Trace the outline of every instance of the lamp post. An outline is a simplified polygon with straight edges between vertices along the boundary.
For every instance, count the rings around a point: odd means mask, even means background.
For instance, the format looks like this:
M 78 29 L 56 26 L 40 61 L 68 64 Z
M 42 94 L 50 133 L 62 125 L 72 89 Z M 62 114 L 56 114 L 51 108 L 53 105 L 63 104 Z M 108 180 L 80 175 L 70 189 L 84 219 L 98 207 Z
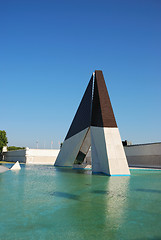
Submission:
M 38 139 L 36 142 L 37 150 L 38 148 Z

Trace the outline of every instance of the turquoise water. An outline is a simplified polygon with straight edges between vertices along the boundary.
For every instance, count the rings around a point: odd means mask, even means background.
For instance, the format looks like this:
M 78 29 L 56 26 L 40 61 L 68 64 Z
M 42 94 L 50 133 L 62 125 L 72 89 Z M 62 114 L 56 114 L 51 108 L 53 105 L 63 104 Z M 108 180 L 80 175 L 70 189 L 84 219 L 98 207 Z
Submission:
M 77 240 L 104 239 L 133 239 L 137 240 L 146 239 L 161 239 L 161 171 L 137 170 L 131 170 L 131 177 L 111 177 L 96 175 L 92 175 L 90 171 L 85 170 L 73 170 L 69 168 L 55 168 L 52 166 L 27 166 L 23 165 L 21 170 L 17 172 L 8 171 L 0 175 L 0 239 L 3 240 L 49 239 L 71 239 Z

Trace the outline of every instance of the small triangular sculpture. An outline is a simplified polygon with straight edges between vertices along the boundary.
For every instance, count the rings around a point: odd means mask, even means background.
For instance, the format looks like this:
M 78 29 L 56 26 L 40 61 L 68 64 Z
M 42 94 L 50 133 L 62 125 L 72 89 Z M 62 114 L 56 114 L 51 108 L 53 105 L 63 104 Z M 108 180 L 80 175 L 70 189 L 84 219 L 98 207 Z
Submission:
M 11 168 L 10 170 L 20 170 L 21 168 L 19 162 L 17 161 Z
M 55 163 L 55 166 L 73 166 L 75 161 L 82 163 L 88 152 L 90 147 L 92 152 L 92 173 L 103 173 L 112 176 L 130 175 L 130 173 L 127 161 L 121 139 L 113 111 L 108 93 L 104 79 L 102 71 L 96 70 L 93 74 L 90 80 L 86 90 L 77 111 L 63 144 Z

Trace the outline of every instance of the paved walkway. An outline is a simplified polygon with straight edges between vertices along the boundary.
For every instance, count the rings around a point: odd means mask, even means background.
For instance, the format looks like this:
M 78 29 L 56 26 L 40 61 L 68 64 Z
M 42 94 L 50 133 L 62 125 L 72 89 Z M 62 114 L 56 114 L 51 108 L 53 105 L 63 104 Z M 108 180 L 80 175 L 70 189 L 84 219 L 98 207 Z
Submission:
M 8 169 L 8 168 L 4 166 L 0 166 L 0 173 L 2 173 L 10 169 Z

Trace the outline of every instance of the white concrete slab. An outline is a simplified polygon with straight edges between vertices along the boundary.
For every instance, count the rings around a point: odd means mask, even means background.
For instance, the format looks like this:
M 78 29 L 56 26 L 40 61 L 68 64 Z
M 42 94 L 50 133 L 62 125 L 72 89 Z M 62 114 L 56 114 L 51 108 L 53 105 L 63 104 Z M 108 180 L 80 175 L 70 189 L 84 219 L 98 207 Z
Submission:
M 108 160 L 107 151 L 106 146 L 104 133 L 104 129 L 100 127 L 91 127 L 91 143 L 92 161 L 92 172 L 97 173 L 104 173 L 110 175 Z
M 80 149 L 81 153 L 82 152 L 86 155 L 87 154 L 89 149 L 91 145 L 91 141 L 90 128 L 89 128 L 84 139 Z
M 91 127 L 91 140 L 92 160 L 92 171 L 95 172 L 101 172 L 110 175 L 130 175 L 130 173 L 127 161 L 122 143 L 118 128 L 113 128 Z
M 88 130 L 88 128 L 85 129 L 77 134 L 66 140 L 64 142 L 58 156 L 54 165 L 57 166 L 73 166 L 73 164 L 75 160 L 83 142 Z

